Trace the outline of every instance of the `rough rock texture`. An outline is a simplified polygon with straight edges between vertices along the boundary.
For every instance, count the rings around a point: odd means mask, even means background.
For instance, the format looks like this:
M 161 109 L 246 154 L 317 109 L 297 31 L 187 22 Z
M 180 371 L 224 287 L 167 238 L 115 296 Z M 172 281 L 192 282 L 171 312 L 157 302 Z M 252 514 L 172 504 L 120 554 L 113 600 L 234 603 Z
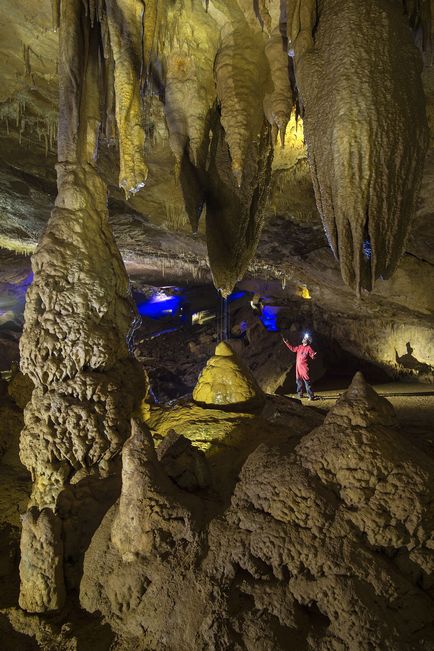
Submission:
M 265 52 L 269 63 L 272 83 L 273 87 L 271 92 L 266 94 L 264 98 L 264 112 L 271 125 L 275 127 L 275 132 L 280 134 L 281 143 L 283 148 L 285 142 L 285 138 L 287 125 L 290 119 L 294 100 L 290 80 L 290 70 L 291 60 L 287 54 L 288 44 L 286 39 L 282 38 L 280 27 L 276 27 L 265 47 Z
M 122 454 L 122 490 L 119 502 L 119 508 L 112 527 L 111 541 L 126 562 L 133 560 L 137 554 L 147 556 L 155 549 L 165 545 L 168 535 L 173 541 L 182 540 L 194 542 L 196 536 L 194 520 L 190 511 L 186 506 L 175 504 L 176 500 L 174 486 L 159 464 L 151 436 L 145 425 L 140 424 L 138 420 L 133 420 L 131 437 L 125 445 Z
M 291 449 L 287 442 L 262 444 L 246 459 L 226 512 L 214 518 L 192 541 L 185 531 L 185 514 L 178 523 L 179 531 L 174 537 L 172 520 L 156 519 L 153 547 L 124 561 L 111 540 L 114 522 L 118 521 L 122 499 L 107 515 L 95 535 L 86 556 L 80 601 L 88 611 L 100 610 L 121 637 L 139 649 L 175 648 L 266 649 L 304 648 L 309 649 L 375 648 L 398 649 L 431 648 L 434 638 L 432 616 L 433 594 L 433 461 L 397 431 L 392 407 L 369 387 L 359 374 L 323 423 Z M 147 499 L 141 501 L 143 527 L 138 526 L 136 541 L 142 532 L 150 536 L 150 520 L 147 514 L 164 499 L 164 508 L 178 509 L 185 492 L 176 489 L 168 496 L 164 479 L 158 479 L 151 443 L 143 431 L 140 443 L 129 443 L 138 484 L 148 486 Z
M 352 287 L 372 289 L 375 278 L 392 276 L 402 254 L 415 208 L 416 197 L 421 181 L 428 136 L 423 91 L 421 83 L 421 57 L 415 46 L 400 2 L 385 3 L 380 0 L 371 0 L 362 6 L 359 1 L 321 0 L 316 14 L 316 3 L 290 2 L 288 30 L 295 53 L 296 77 L 304 108 L 304 129 L 318 208 L 332 249 L 339 260 L 344 281 Z
M 64 605 L 66 595 L 65 590 L 63 571 L 63 550 L 61 521 L 50 509 L 46 508 L 41 511 L 35 508 L 31 508 L 22 519 L 21 552 L 20 577 L 22 586 L 19 602 L 20 607 L 30 612 L 43 612 L 47 610 L 57 610 Z
M 117 456 L 130 432 L 130 415 L 144 393 L 144 376 L 129 355 L 127 340 L 135 313 L 124 266 L 107 221 L 107 188 L 94 168 L 101 118 L 98 79 L 101 61 L 95 14 L 79 2 L 61 3 L 59 63 L 60 87 L 60 114 L 58 152 L 58 195 L 49 222 L 32 260 L 34 278 L 27 294 L 24 331 L 20 343 L 22 369 L 36 385 L 25 411 L 25 425 L 20 442 L 20 458 L 31 473 L 33 482 L 31 504 L 42 512 L 38 520 L 31 510 L 23 521 L 20 604 L 28 610 L 49 611 L 62 605 L 65 590 L 58 577 L 58 567 L 65 571 L 61 538 L 65 538 L 66 556 L 80 575 L 80 554 L 84 551 L 76 537 L 81 527 L 71 529 L 70 524 L 79 511 L 83 522 L 94 519 L 112 497 L 113 488 L 102 499 L 82 499 L 96 478 L 103 478 L 105 488 L 116 469 Z M 29 562 L 31 545 L 34 559 Z M 36 588 L 43 581 L 44 590 Z
M 263 399 L 263 395 L 253 375 L 240 361 L 226 342 L 221 342 L 216 346 L 215 355 L 211 357 L 202 371 L 193 392 L 194 402 L 211 407 L 220 407 L 225 405 L 238 406 L 245 408 L 258 406 Z
M 210 473 L 204 452 L 193 445 L 189 439 L 173 430 L 171 430 L 157 448 L 157 457 L 167 474 L 175 483 L 179 488 L 191 491 L 209 487 L 211 481 Z
M 107 223 L 104 185 L 91 168 L 59 166 L 59 194 L 52 217 L 33 259 L 34 280 L 27 294 L 24 331 L 20 342 L 22 370 L 34 381 L 35 389 L 25 415 L 25 427 L 21 440 L 21 460 L 31 470 L 34 480 L 33 502 L 40 507 L 55 504 L 56 497 L 66 481 L 76 481 L 94 466 L 104 475 L 109 471 L 111 459 L 117 455 L 129 433 L 129 415 L 139 397 L 143 376 L 128 355 L 127 338 L 134 313 L 124 268 Z M 121 385 L 126 394 L 120 394 Z

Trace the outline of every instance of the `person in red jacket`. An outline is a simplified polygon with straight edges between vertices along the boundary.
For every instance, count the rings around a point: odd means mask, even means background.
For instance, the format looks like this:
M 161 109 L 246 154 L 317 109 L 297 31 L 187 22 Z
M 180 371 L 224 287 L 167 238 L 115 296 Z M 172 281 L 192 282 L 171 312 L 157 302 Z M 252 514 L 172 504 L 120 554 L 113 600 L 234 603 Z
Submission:
M 298 346 L 293 346 L 282 336 L 283 341 L 287 348 L 296 354 L 296 380 L 297 394 L 299 398 L 303 398 L 303 384 L 309 399 L 310 400 L 315 400 L 317 399 L 313 392 L 310 381 L 309 366 L 309 358 L 313 359 L 317 353 L 310 347 L 311 339 L 309 335 L 305 334 L 302 341 L 302 344 Z

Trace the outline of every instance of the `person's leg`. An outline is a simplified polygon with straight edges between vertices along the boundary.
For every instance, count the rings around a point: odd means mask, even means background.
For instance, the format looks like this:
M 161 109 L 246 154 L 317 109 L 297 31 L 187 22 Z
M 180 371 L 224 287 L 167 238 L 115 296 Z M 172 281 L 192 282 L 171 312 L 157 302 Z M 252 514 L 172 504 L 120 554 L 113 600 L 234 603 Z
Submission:
M 297 395 L 300 397 L 304 396 L 303 395 L 303 382 L 300 378 L 296 378 L 296 387 Z
M 304 380 L 304 382 L 306 389 L 307 394 L 309 399 L 313 399 L 314 398 L 314 394 L 309 380 Z

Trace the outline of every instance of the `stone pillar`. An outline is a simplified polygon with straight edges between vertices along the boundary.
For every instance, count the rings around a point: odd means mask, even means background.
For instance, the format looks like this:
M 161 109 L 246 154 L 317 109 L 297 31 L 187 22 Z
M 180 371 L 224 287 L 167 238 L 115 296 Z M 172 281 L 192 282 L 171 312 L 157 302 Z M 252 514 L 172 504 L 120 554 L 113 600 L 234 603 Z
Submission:
M 25 412 L 25 426 L 21 435 L 20 452 L 21 460 L 31 472 L 33 483 L 31 509 L 23 519 L 20 604 L 26 611 L 41 612 L 61 608 L 65 597 L 62 554 L 62 523 L 58 508 L 59 498 L 65 490 L 89 480 L 104 479 L 120 472 L 120 450 L 130 434 L 130 416 L 144 392 L 144 377 L 138 364 L 129 355 L 127 340 L 136 314 L 124 265 L 108 224 L 107 189 L 94 168 L 100 123 L 97 111 L 99 93 L 98 86 L 89 82 L 98 79 L 98 24 L 92 25 L 80 0 L 62 2 L 60 30 L 60 97 L 58 191 L 54 209 L 32 261 L 34 279 L 27 295 L 24 329 L 20 344 L 22 369 L 34 382 L 35 388 Z M 77 500 L 76 510 L 87 508 Z

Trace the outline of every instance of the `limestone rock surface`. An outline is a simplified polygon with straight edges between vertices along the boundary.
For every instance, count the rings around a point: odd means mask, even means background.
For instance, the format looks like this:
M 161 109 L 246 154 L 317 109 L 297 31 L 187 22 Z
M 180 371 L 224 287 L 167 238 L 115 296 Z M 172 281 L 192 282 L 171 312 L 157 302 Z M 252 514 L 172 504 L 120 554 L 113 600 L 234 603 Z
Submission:
M 123 448 L 122 459 L 122 490 L 116 515 L 113 523 L 111 538 L 113 544 L 125 560 L 132 560 L 137 555 L 147 556 L 162 544 L 161 536 L 163 531 L 175 541 L 179 539 L 194 542 L 194 527 L 192 515 L 188 508 L 177 503 L 174 494 L 174 487 L 158 461 L 153 442 L 149 432 L 146 427 L 134 419 L 132 423 L 132 435 Z
M 323 424 L 306 434 L 294 448 L 286 442 L 262 444 L 247 458 L 225 512 L 213 516 L 192 545 L 174 541 L 170 536 L 171 522 L 157 521 L 158 536 L 169 545 L 125 561 L 113 544 L 111 531 L 118 515 L 117 506 L 109 512 L 98 529 L 87 552 L 81 591 L 81 604 L 91 612 L 99 610 L 121 638 L 138 649 L 159 649 L 163 640 L 167 649 L 215 648 L 222 649 L 351 649 L 382 648 L 393 651 L 431 648 L 434 641 L 432 607 L 434 596 L 433 571 L 434 552 L 433 541 L 434 509 L 433 490 L 434 462 L 395 428 L 391 406 L 372 391 L 359 374 Z M 175 488 L 168 499 L 174 509 L 183 492 Z M 162 475 L 151 490 L 164 494 Z M 148 529 L 150 520 L 143 519 L 143 530 Z M 151 462 L 143 459 L 143 468 Z
M 171 430 L 157 448 L 157 456 L 167 474 L 176 484 L 180 488 L 191 491 L 208 487 L 211 482 L 210 473 L 205 455 L 203 451 L 192 445 L 191 441 L 187 438 L 173 430 Z
M 47 610 L 59 610 L 64 604 L 66 595 L 63 572 L 63 545 L 61 535 L 61 522 L 49 508 L 39 511 L 34 507 L 26 513 L 22 522 L 20 576 L 22 586 L 19 602 L 21 608 L 30 612 L 43 612 Z
M 358 1 L 323 0 L 318 3 L 289 2 L 289 33 L 295 53 L 295 71 L 301 98 L 305 108 L 304 127 L 317 204 L 332 250 L 339 260 L 344 281 L 353 287 L 371 290 L 377 277 L 388 278 L 393 274 L 404 249 L 422 176 L 424 159 L 428 142 L 428 132 L 421 78 L 421 57 L 411 39 L 411 33 L 403 17 L 403 9 L 400 2 L 386 4 L 377 0 L 370 0 L 362 7 Z M 347 55 L 351 52 L 360 52 L 359 56 Z
M 237 357 L 227 343 L 221 342 L 216 346 L 215 355 L 210 359 L 200 375 L 197 383 L 193 392 L 193 398 L 197 403 L 209 406 L 240 405 L 248 407 L 258 405 L 263 399 L 263 395 L 252 374 Z

